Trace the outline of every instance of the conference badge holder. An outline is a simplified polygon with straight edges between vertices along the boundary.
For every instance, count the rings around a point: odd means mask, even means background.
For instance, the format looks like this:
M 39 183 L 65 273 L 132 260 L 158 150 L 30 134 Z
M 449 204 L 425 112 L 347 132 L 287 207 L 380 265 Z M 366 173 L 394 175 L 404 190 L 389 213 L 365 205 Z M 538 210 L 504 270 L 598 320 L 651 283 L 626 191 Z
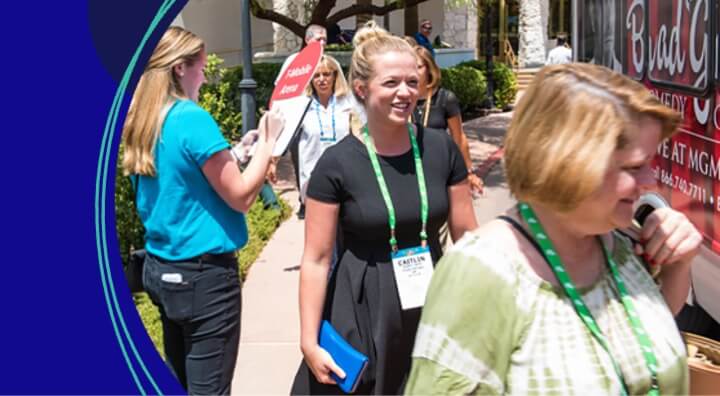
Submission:
M 431 254 L 428 246 L 420 246 L 411 248 L 399 250 L 392 254 L 392 264 L 402 309 L 406 310 L 421 307 L 423 306 L 433 272 L 433 266 Z

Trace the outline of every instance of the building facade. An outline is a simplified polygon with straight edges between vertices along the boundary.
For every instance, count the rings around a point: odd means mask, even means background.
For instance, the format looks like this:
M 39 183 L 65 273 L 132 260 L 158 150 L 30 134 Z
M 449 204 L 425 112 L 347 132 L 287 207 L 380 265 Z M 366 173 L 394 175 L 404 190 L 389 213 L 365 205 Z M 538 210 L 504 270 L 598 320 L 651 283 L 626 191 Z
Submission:
M 512 54 L 517 58 L 520 67 L 534 67 L 544 64 L 547 50 L 554 46 L 554 37 L 558 34 L 568 34 L 570 30 L 570 0 L 498 0 L 489 16 L 483 15 L 483 11 L 471 6 L 452 7 L 441 0 L 429 0 L 418 5 L 418 19 L 431 19 L 434 29 L 431 39 L 439 35 L 441 40 L 457 48 L 475 48 L 479 57 L 485 55 L 487 39 L 486 28 L 489 24 L 493 53 L 497 60 L 505 60 Z M 228 66 L 241 63 L 241 57 L 240 0 L 190 0 L 175 22 L 202 36 L 207 43 L 208 51 L 220 55 Z M 252 53 L 269 52 L 285 54 L 297 51 L 301 43 L 301 38 L 279 25 L 252 17 Z M 304 0 L 272 0 L 273 10 L 306 24 L 308 11 Z M 404 10 L 397 10 L 385 17 L 375 17 L 376 22 L 395 34 L 404 35 Z M 339 22 L 340 29 L 356 29 L 356 17 L 351 17 Z M 355 3 L 350 0 L 338 0 L 334 12 Z M 385 0 L 372 0 L 378 5 L 383 5 Z

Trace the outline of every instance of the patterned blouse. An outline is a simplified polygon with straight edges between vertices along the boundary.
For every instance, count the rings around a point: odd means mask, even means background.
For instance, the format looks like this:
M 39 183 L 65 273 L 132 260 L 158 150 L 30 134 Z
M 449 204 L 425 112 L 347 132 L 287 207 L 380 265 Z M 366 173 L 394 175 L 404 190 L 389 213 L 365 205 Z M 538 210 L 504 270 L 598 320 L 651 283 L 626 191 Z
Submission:
M 622 387 L 609 356 L 580 319 L 562 289 L 542 279 L 528 266 L 520 260 L 516 251 L 503 251 L 472 233 L 467 233 L 438 264 L 428 294 L 415 342 L 412 370 L 405 390 L 406 394 L 429 394 L 620 395 Z M 658 362 L 658 377 L 661 394 L 687 394 L 689 377 L 684 343 L 677 329 L 673 317 L 656 285 L 632 251 L 629 241 L 614 233 L 611 251 L 641 320 L 649 334 Z M 650 386 L 650 375 L 617 293 L 610 273 L 606 270 L 603 276 L 592 285 L 578 289 L 609 343 L 611 352 L 620 366 L 630 394 L 647 394 Z

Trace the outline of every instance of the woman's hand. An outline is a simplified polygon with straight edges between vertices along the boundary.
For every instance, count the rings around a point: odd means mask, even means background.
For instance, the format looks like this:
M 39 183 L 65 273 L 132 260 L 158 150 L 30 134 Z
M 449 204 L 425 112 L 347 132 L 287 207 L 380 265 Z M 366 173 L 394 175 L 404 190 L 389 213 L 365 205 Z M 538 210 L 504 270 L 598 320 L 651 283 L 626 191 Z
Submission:
M 642 256 L 650 267 L 650 274 L 656 274 L 662 269 L 657 280 L 661 284 L 660 289 L 665 301 L 673 314 L 679 313 L 688 297 L 691 280 L 691 262 L 698 253 L 702 242 L 702 236 L 690 222 L 684 214 L 670 208 L 658 208 L 651 213 L 644 222 L 640 235 L 641 243 L 637 244 L 635 248 L 637 254 Z
M 326 350 L 316 344 L 306 349 L 303 347 L 303 352 L 305 361 L 315 377 L 320 383 L 327 384 L 336 384 L 336 382 L 330 375 L 331 371 L 335 373 L 339 378 L 345 378 L 345 373 L 334 361 L 330 355 Z
M 476 194 L 482 195 L 483 193 L 484 183 L 482 179 L 478 176 L 475 174 L 471 172 L 468 176 L 468 180 L 470 184 L 471 193 Z
M 232 151 L 235 157 L 241 165 L 247 164 L 254 153 L 253 151 L 255 146 L 254 146 L 258 139 L 258 131 L 254 129 L 248 131 L 243 137 L 239 143 L 232 147 Z
M 680 264 L 689 264 L 699 251 L 702 241 L 702 237 L 685 215 L 671 208 L 660 208 L 653 211 L 644 222 L 641 233 L 641 244 L 636 244 L 636 253 L 641 256 L 649 263 L 651 267 Z

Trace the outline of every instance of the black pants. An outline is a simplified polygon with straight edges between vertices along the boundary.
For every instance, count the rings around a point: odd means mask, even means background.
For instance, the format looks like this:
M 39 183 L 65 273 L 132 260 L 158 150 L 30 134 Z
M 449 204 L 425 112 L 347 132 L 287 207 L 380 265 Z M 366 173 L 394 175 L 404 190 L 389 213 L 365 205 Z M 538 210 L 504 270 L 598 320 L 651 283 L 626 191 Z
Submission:
M 179 381 L 191 395 L 229 395 L 238 352 L 240 332 L 241 292 L 237 261 L 233 258 L 209 262 L 198 261 L 168 262 L 148 254 L 145 261 L 143 277 L 144 286 L 154 304 L 159 308 L 163 330 L 164 349 L 167 361 Z

